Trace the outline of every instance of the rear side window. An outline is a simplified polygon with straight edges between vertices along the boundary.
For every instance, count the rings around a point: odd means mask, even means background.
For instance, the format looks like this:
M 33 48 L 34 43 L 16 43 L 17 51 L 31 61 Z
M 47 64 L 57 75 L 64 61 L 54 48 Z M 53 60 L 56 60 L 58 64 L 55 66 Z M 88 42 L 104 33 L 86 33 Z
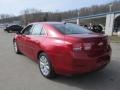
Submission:
M 40 23 L 39 25 L 35 25 L 32 31 L 32 35 L 40 35 L 41 32 L 43 27 Z
M 44 28 L 42 28 L 40 35 L 46 35 L 46 33 Z
M 89 30 L 75 24 L 68 23 L 66 24 L 54 24 L 53 26 L 60 32 L 64 34 L 84 34 L 91 33 L 93 32 Z

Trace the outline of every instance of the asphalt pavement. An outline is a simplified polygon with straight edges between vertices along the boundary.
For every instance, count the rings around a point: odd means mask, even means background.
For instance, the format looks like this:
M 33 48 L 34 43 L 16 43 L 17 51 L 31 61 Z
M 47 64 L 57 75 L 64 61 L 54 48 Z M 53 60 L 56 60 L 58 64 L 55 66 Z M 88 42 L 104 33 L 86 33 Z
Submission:
M 71 77 L 59 76 L 57 78 L 50 80 L 45 78 L 40 74 L 39 70 L 38 65 L 27 57 L 23 55 L 18 55 L 14 53 L 12 42 L 12 37 L 13 39 L 14 34 L 5 32 L 2 30 L 0 30 L 0 90 L 120 90 L 120 44 L 118 43 L 111 44 L 113 50 L 111 62 L 104 70 L 98 72 L 80 76 L 75 77 Z

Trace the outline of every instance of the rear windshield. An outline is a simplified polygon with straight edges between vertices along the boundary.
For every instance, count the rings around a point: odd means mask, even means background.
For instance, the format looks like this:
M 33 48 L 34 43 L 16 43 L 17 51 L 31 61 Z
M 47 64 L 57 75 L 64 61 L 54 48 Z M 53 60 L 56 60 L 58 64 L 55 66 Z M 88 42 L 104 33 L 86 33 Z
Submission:
M 63 34 L 86 34 L 91 33 L 93 32 L 87 29 L 82 27 L 75 24 L 68 23 L 66 24 L 56 24 L 52 25 L 58 30 L 60 31 L 58 32 L 61 32 Z

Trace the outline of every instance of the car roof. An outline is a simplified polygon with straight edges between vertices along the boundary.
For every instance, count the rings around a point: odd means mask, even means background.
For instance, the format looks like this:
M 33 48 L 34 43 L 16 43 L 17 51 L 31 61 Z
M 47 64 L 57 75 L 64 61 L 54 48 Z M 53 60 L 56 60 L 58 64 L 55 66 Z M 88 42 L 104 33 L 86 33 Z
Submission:
M 64 22 L 35 22 L 30 24 L 47 24 L 51 25 L 58 24 L 64 24 Z

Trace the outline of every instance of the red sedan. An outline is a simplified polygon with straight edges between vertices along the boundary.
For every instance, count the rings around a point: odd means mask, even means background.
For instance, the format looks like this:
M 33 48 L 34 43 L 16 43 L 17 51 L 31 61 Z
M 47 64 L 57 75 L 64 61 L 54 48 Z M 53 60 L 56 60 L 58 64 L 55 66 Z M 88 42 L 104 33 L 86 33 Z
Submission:
M 86 73 L 91 72 L 102 69 L 110 62 L 111 54 L 111 49 L 109 41 L 107 36 L 102 34 L 97 34 L 82 27 L 74 24 L 69 23 L 55 22 L 39 22 L 35 23 L 32 23 L 27 26 L 19 33 L 17 33 L 13 40 L 14 48 L 14 49 L 17 54 L 20 53 L 21 53 L 29 57 L 33 60 L 39 64 L 39 68 L 43 76 L 47 78 L 51 78 L 52 77 L 56 74 L 69 75 L 82 74 Z

